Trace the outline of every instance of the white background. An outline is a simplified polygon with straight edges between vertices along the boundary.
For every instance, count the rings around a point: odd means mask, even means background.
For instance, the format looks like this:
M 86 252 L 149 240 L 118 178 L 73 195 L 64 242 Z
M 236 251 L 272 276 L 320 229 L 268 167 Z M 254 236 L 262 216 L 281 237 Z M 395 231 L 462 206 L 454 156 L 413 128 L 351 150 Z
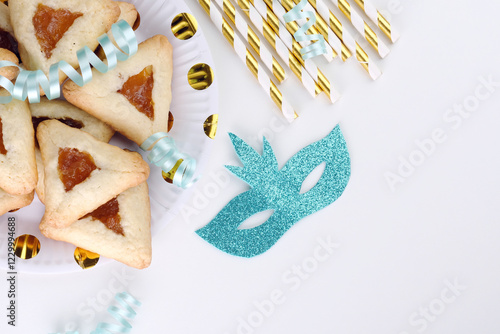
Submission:
M 0 315 L 0 333 L 42 333 L 61 332 L 75 325 L 85 334 L 101 320 L 111 320 L 105 310 L 113 289 L 127 290 L 143 303 L 133 321 L 133 333 L 219 334 L 250 333 L 268 334 L 285 333 L 391 334 L 416 333 L 498 333 L 500 329 L 500 245 L 500 221 L 498 217 L 500 156 L 498 149 L 500 142 L 500 86 L 459 124 L 442 119 L 453 105 L 472 102 L 480 76 L 500 82 L 500 32 L 498 20 L 499 3 L 487 0 L 442 2 L 426 0 L 402 0 L 392 18 L 402 35 L 387 58 L 381 62 L 365 42 L 366 48 L 385 73 L 374 83 L 353 59 L 344 64 L 337 58 L 330 65 L 318 60 L 343 98 L 332 107 L 323 95 L 312 100 L 293 77 L 281 86 L 301 116 L 293 124 L 285 126 L 277 110 L 211 23 L 195 0 L 186 0 L 211 46 L 220 93 L 220 124 L 210 163 L 187 209 L 153 239 L 153 262 L 149 269 L 137 271 L 115 263 L 74 274 L 58 275 L 19 275 L 18 328 L 7 327 L 5 315 Z M 340 121 L 352 158 L 352 174 L 350 182 L 342 197 L 329 207 L 299 222 L 267 253 L 252 259 L 242 259 L 222 253 L 197 236 L 194 231 L 208 223 L 229 200 L 246 189 L 244 183 L 224 172 L 223 166 L 237 159 L 226 132 L 234 132 L 261 151 L 262 133 L 270 140 L 281 166 L 301 148 L 324 137 Z M 398 171 L 400 159 L 418 155 L 416 141 L 430 138 L 435 128 L 441 128 L 447 138 L 392 192 L 383 174 Z M 310 266 L 318 241 L 329 237 L 340 246 L 301 280 L 288 271 L 294 266 Z M 273 306 L 272 312 L 259 312 L 254 303 L 269 299 L 275 289 L 283 293 L 280 304 Z M 7 283 L 2 279 L 0 290 L 2 303 L 6 302 Z M 119 282 L 113 278 L 123 272 L 134 278 Z M 455 281 L 462 287 L 454 294 L 446 285 Z M 218 186 L 213 173 L 223 173 L 225 182 Z M 388 8 L 388 0 L 376 0 L 379 9 Z

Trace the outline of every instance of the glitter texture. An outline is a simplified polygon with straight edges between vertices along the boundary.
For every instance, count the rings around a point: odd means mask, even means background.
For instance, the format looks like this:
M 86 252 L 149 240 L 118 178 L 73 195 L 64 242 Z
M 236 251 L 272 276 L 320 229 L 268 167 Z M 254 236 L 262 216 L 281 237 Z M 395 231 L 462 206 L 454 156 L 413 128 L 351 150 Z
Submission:
M 235 150 L 245 167 L 225 166 L 234 174 L 250 185 L 251 189 L 237 196 L 228 203 L 209 224 L 195 232 L 218 249 L 230 254 L 243 257 L 252 257 L 263 253 L 269 249 L 283 236 L 286 231 L 301 219 L 318 211 L 331 204 L 340 197 L 348 183 L 350 175 L 350 157 L 345 141 L 339 126 L 336 126 L 328 136 L 304 148 L 291 158 L 282 169 L 278 171 L 278 164 L 270 143 L 264 137 L 264 147 L 262 156 L 240 138 L 233 134 L 229 134 Z M 322 162 L 326 162 L 325 170 L 316 185 L 306 193 L 300 194 L 302 183 L 311 172 Z M 271 209 L 275 211 L 267 221 L 256 227 L 248 229 L 237 229 L 243 222 L 257 213 Z

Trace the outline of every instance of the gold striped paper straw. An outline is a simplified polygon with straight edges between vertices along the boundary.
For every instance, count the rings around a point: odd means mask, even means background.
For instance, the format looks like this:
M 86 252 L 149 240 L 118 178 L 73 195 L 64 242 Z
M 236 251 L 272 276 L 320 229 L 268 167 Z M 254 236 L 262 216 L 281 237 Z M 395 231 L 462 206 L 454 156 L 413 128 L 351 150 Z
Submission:
M 328 26 L 324 20 L 318 15 L 316 15 L 316 21 L 315 25 L 314 25 L 319 32 L 324 37 L 326 41 L 337 53 L 341 55 L 342 60 L 345 61 L 352 55 L 348 49 L 342 42 L 334 33 Z M 264 0 L 268 6 L 270 8 L 274 11 L 281 21 L 286 12 L 290 11 L 295 5 L 292 0 Z M 300 27 L 304 24 L 298 23 Z M 286 24 L 285 21 L 281 23 Z
M 219 0 L 214 1 L 218 7 L 218 9 L 223 8 L 223 11 L 236 27 L 236 29 L 244 38 L 246 35 L 246 39 L 248 43 L 261 59 L 264 64 L 269 68 L 272 68 L 272 72 L 275 77 L 280 83 L 287 78 L 286 72 L 280 64 L 274 57 L 270 51 L 265 44 L 261 43 L 260 39 L 253 29 L 249 27 L 245 20 L 235 20 L 235 14 L 234 7 L 231 3 L 227 3 L 232 6 L 233 10 L 232 13 L 229 7 L 226 7 L 226 3 Z M 209 3 L 212 0 L 208 0 Z
M 263 17 L 267 14 L 262 14 L 263 12 L 267 12 L 268 22 L 274 29 L 274 23 L 281 22 L 285 26 L 287 31 L 292 35 L 300 29 L 299 25 L 295 22 L 285 23 L 282 15 L 275 15 L 271 8 L 269 8 L 264 0 L 249 0 L 252 4 L 261 14 Z M 329 62 L 338 55 L 338 54 L 334 48 L 326 43 L 328 54 L 324 55 L 327 60 Z M 315 26 L 311 26 L 306 33 L 309 34 L 320 34 L 320 33 Z M 311 44 L 311 42 L 298 42 L 303 48 Z M 273 24 L 268 20 L 272 15 L 277 18 L 279 17 Z M 276 33 L 280 34 L 277 30 Z M 282 11 L 284 15 L 284 10 L 282 10 Z
M 248 25 L 243 17 L 236 10 L 234 5 L 228 0 L 213 0 L 218 6 L 223 8 L 223 10 L 226 15 L 237 28 L 240 32 L 247 31 L 248 35 L 256 35 L 255 31 L 250 27 Z M 319 86 L 315 87 L 316 84 L 312 80 L 308 81 L 302 81 L 302 76 L 296 73 L 301 73 L 300 68 L 296 68 L 293 63 L 290 62 L 288 57 L 283 58 L 279 51 L 278 54 L 282 59 L 289 67 L 298 77 L 304 85 L 307 91 L 314 97 L 320 93 L 321 89 Z M 275 45 L 271 45 L 276 51 L 277 51 Z
M 221 12 L 217 9 L 214 9 L 209 0 L 198 0 L 201 6 L 209 16 L 213 23 L 228 41 L 236 52 L 239 58 L 247 67 L 256 78 L 261 86 L 271 98 L 281 111 L 286 119 L 291 122 L 299 116 L 297 114 L 293 109 L 281 92 L 276 86 L 272 80 L 261 67 L 259 62 L 251 53 L 245 45 L 241 38 L 236 34 L 234 30 L 222 16 Z
M 288 59 L 292 70 L 303 81 L 305 75 L 309 75 L 314 81 L 329 98 L 332 103 L 336 101 L 340 98 L 340 94 L 331 86 L 330 82 L 326 77 L 311 59 L 303 60 L 300 54 L 301 45 L 294 41 L 292 36 L 281 23 L 273 12 L 263 3 L 264 7 L 261 14 L 258 9 L 251 4 L 249 0 L 238 0 L 238 5 L 249 18 L 259 31 L 273 47 L 284 61 Z M 273 29 L 266 19 L 266 17 L 274 23 L 275 28 Z M 297 65 L 297 61 L 302 67 L 301 69 Z M 317 86 L 315 86 L 315 95 L 317 90 Z M 303 70 L 305 67 L 305 73 Z
M 280 83 L 286 79 L 287 75 L 284 69 L 278 61 L 274 57 L 269 49 L 265 45 L 261 43 L 260 39 L 256 33 L 248 26 L 244 20 L 243 21 L 239 20 L 236 25 L 236 29 L 240 34 L 247 42 L 257 54 L 261 59 L 264 64 L 270 71 L 278 81 Z M 223 15 L 220 9 L 224 7 L 221 1 L 212 1 L 216 3 L 215 9 L 219 11 L 220 15 Z M 233 18 L 226 12 L 226 8 L 224 8 L 225 14 L 230 18 L 233 23 L 235 23 Z M 208 2 L 211 6 L 211 0 L 206 0 L 207 4 Z
M 308 0 L 309 4 L 308 5 L 316 10 L 319 15 L 326 19 L 327 17 L 330 26 L 337 36 L 343 41 L 350 51 L 356 54 L 356 59 L 368 73 L 373 80 L 377 79 L 382 73 L 376 64 L 369 57 L 362 47 L 358 44 L 352 35 L 344 28 L 342 24 L 329 9 L 323 0 Z M 301 0 L 294 0 L 295 4 Z M 304 9 L 308 9 L 307 5 Z
M 389 53 L 389 49 L 368 24 L 364 20 L 361 16 L 350 4 L 347 0 L 329 0 L 339 8 L 342 12 L 351 22 L 355 28 L 370 44 L 377 52 L 383 58 Z
M 355 0 L 355 1 L 365 13 L 369 17 L 373 23 L 377 25 L 386 36 L 390 39 L 392 43 L 396 42 L 400 36 L 398 32 L 392 27 L 390 23 L 375 7 L 370 0 Z

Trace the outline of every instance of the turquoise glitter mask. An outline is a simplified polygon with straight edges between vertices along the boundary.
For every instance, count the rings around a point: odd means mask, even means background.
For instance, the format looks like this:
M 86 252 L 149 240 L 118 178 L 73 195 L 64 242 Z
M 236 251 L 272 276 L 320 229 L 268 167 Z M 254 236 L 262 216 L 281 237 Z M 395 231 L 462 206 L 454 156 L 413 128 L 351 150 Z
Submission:
M 348 182 L 350 175 L 350 160 L 348 151 L 341 129 L 337 125 L 327 137 L 304 148 L 291 158 L 282 169 L 278 171 L 278 163 L 269 142 L 264 138 L 263 155 L 259 154 L 240 138 L 233 134 L 229 134 L 236 152 L 245 167 L 225 166 L 234 174 L 250 185 L 251 189 L 237 196 L 228 203 L 209 224 L 195 232 L 214 246 L 227 253 L 243 257 L 252 257 L 267 251 L 283 236 L 286 231 L 301 219 L 318 211 L 331 204 L 341 196 Z M 307 192 L 300 194 L 302 183 L 313 170 L 323 162 L 326 162 L 325 170 L 316 185 Z M 255 214 L 269 210 L 275 211 L 267 221 L 256 227 L 248 229 L 237 229 L 243 222 Z

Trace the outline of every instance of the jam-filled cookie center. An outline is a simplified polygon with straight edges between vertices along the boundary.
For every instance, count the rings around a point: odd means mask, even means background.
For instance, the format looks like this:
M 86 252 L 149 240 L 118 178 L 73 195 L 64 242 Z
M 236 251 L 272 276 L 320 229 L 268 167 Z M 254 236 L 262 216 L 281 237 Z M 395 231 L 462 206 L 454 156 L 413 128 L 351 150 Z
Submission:
M 7 151 L 4 145 L 3 137 L 2 120 L 0 117 L 0 154 L 6 155 L 7 153 Z
M 86 180 L 95 169 L 97 169 L 93 158 L 89 153 L 80 151 L 74 148 L 60 148 L 58 162 L 59 176 L 67 192 L 71 190 L 77 185 Z
M 6 49 L 10 51 L 15 54 L 19 57 L 18 47 L 18 43 L 17 42 L 12 35 L 5 31 L 0 28 L 0 48 Z
M 111 230 L 117 234 L 124 236 L 124 232 L 121 223 L 121 218 L 119 214 L 119 203 L 116 197 L 105 204 L 101 206 L 94 211 L 90 213 L 82 218 L 92 217 L 93 220 L 100 220 L 107 228 Z
M 146 115 L 149 119 L 154 120 L 154 103 L 152 99 L 152 92 L 154 84 L 153 71 L 153 66 L 151 65 L 146 67 L 139 73 L 129 78 L 118 92 L 126 97 L 129 102 L 139 111 Z
M 33 18 L 33 22 L 36 37 L 46 58 L 49 60 L 56 45 L 66 32 L 73 24 L 75 20 L 84 14 L 77 12 L 73 13 L 66 9 L 54 9 L 40 3 Z

